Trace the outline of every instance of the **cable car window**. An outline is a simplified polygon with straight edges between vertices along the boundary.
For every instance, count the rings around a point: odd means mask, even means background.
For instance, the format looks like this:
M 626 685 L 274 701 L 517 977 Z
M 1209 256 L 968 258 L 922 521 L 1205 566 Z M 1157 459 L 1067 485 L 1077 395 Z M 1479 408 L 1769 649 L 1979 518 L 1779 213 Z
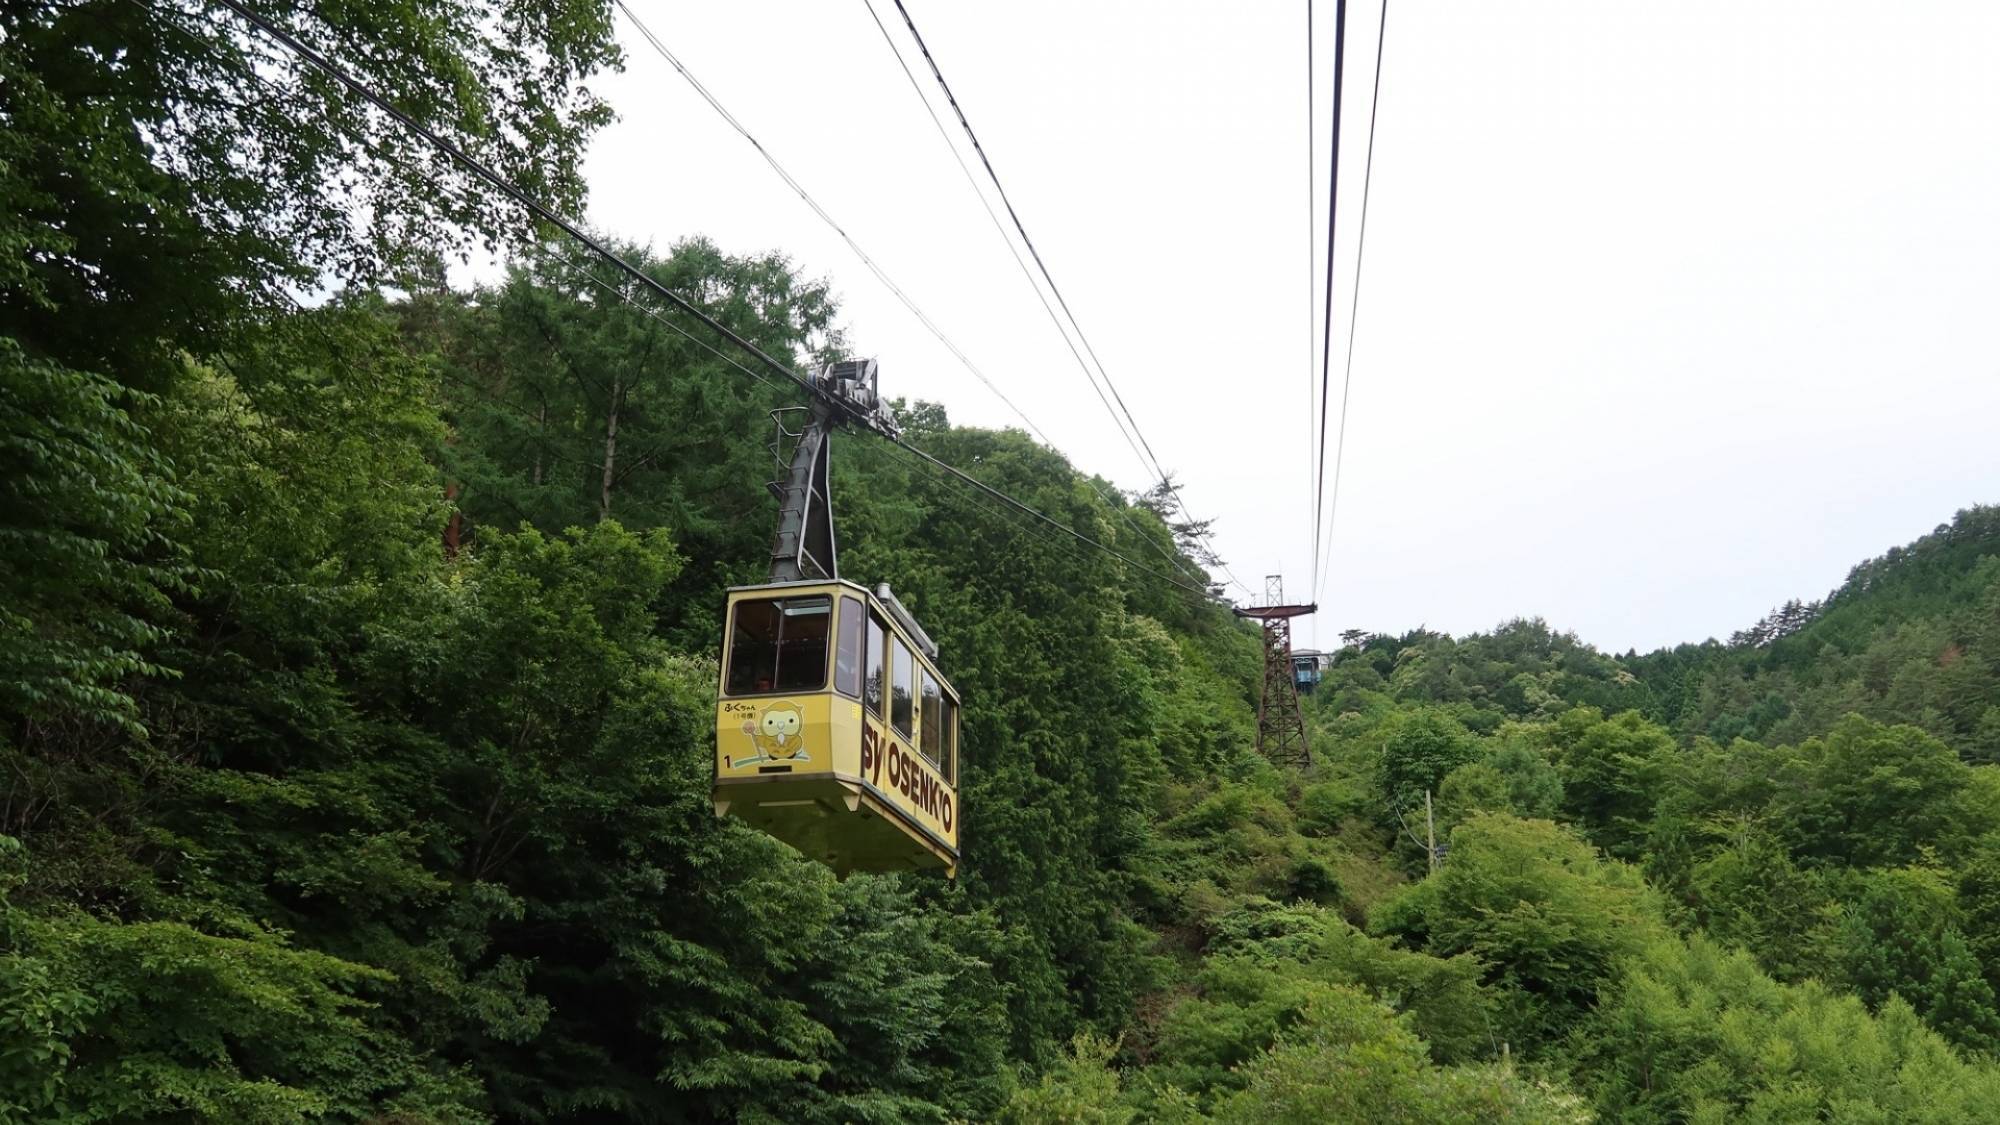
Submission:
M 737 603 L 727 685 L 729 695 L 822 690 L 826 682 L 831 599 L 823 596 L 745 601 Z
M 940 729 L 941 740 L 938 763 L 942 780 L 948 785 L 955 785 L 955 765 L 958 728 L 958 705 L 953 699 L 945 698 L 942 702 Z
M 927 670 L 921 673 L 921 741 L 920 750 L 923 756 L 934 765 L 940 762 L 941 738 L 941 692 L 936 681 Z
M 871 614 L 868 618 L 864 662 L 864 700 L 869 710 L 879 718 L 883 715 L 884 666 L 887 656 L 885 640 L 886 628 L 879 618 Z
M 906 738 L 912 736 L 912 705 L 911 684 L 915 665 L 912 654 L 899 637 L 893 643 L 894 660 L 891 669 L 891 721 L 896 730 Z
M 862 647 L 864 611 L 860 601 L 851 597 L 842 597 L 835 654 L 835 689 L 845 695 L 858 698 L 861 693 Z

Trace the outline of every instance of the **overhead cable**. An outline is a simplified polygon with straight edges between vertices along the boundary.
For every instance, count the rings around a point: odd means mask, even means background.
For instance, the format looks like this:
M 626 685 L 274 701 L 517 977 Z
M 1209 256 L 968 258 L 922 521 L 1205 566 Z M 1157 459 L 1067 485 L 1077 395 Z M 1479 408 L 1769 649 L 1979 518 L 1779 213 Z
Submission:
M 954 478 L 1006 504 L 1009 508 L 1104 552 L 1147 574 L 1168 582 L 1181 590 L 1214 601 L 1208 591 L 1151 568 L 1130 558 L 1116 549 L 1072 529 L 1035 509 L 984 483 L 902 439 L 878 434 L 892 445 L 912 455 L 923 467 L 942 478 Z M 639 304 L 628 294 L 591 275 L 586 275 L 589 280 L 703 348 L 739 371 L 766 385 L 776 385 L 717 349 L 663 318 L 658 311 Z M 1152 543 L 1139 529 L 1134 527 L 1143 542 Z
M 1312 464 L 1318 430 L 1314 416 L 1317 405 L 1317 394 L 1312 371 L 1316 360 L 1317 308 L 1316 246 L 1317 220 L 1316 187 L 1316 128 L 1314 37 L 1314 0 L 1305 0 L 1306 28 L 1306 73 L 1307 143 L 1305 147 L 1307 174 L 1307 208 L 1308 226 L 1306 243 L 1308 271 L 1307 319 L 1308 361 L 1306 366 L 1308 443 L 1308 467 Z M 1314 589 L 1317 585 L 1318 544 L 1316 537 L 1310 545 L 1310 557 L 1314 566 Z M 1316 514 L 1319 496 L 1319 485 L 1316 477 L 1310 490 L 1312 503 Z M 1315 521 L 1313 534 L 1317 537 L 1317 525 Z
M 754 148 L 762 159 L 845 244 L 906 309 L 983 385 L 1014 413 L 1041 442 L 1054 449 L 1056 443 L 969 358 L 966 354 L 848 232 L 716 96 L 691 71 L 640 18 L 624 0 L 614 0 L 619 9 L 650 46 L 662 57 L 716 113 Z M 1141 538 L 1185 576 L 1192 577 L 1185 563 L 1163 550 L 1141 533 Z M 1133 519 L 1124 504 L 1104 497 L 1130 526 Z
M 948 131 L 873 5 L 873 0 L 863 0 L 864 6 L 952 157 L 1032 290 L 1101 403 L 1110 414 L 1121 435 L 1140 463 L 1142 470 L 1150 474 L 1152 470 L 1124 419 L 1119 416 L 1071 334 L 1017 247 L 956 145 L 952 142 Z
M 392 105 L 388 99 L 303 42 L 243 5 L 242 0 L 213 0 L 377 108 L 544 221 L 551 224 L 648 289 L 658 294 L 814 397 L 823 399 L 824 393 L 807 379 L 584 232 L 581 227 L 522 191 L 483 162 Z M 1071 528 L 898 437 L 881 434 L 887 440 L 964 483 L 1047 526 L 1098 549 L 1132 567 L 1206 599 L 1215 600 L 1207 592 L 1137 562 L 1116 549 Z
M 1087 559 L 1091 557 L 1087 551 L 1029 520 L 1023 520 L 1010 514 L 1012 510 L 987 498 L 982 492 L 961 487 L 959 495 L 962 508 L 986 514 L 1011 531 L 1015 540 L 1025 535 L 1051 545 L 1076 558 Z M 926 455 L 908 444 L 892 443 L 892 447 L 909 458 L 909 463 L 932 479 L 949 485 L 962 486 L 962 482 L 949 473 L 934 466 L 934 460 L 926 460 Z M 1142 572 L 1203 603 L 1223 604 L 1210 590 L 1176 580 L 1172 577 L 1129 560 L 1125 560 Z M 1114 557 L 1124 558 L 1113 550 Z
M 1330 168 L 1325 276 L 1324 309 L 1321 325 L 1321 381 L 1319 407 L 1319 434 L 1313 521 L 1313 587 L 1316 592 L 1320 584 L 1319 562 L 1321 552 L 1326 472 L 1327 423 L 1326 415 L 1330 385 L 1330 367 L 1338 193 L 1347 0 L 1337 0 L 1331 135 Z
M 1071 528 L 919 448 L 899 438 L 887 438 L 891 443 L 915 455 L 921 460 L 1015 510 L 1098 549 L 1130 566 L 1207 600 L 1219 600 L 1207 591 L 1154 569 L 1095 539 Z
M 616 4 L 655 52 L 671 65 L 717 114 L 751 145 L 771 168 L 818 217 L 836 233 L 871 272 L 966 369 L 991 391 L 1045 444 L 1054 444 L 1040 428 L 994 384 L 907 294 L 847 231 L 665 45 L 623 0 L 615 0 Z
M 892 0 L 992 183 L 1015 229 L 1047 286 L 1117 406 L 1114 422 L 1121 412 L 1143 450 L 1142 467 L 1149 461 L 1151 470 L 1191 524 L 1198 524 L 1134 418 L 1029 235 L 975 131 L 902 0 Z M 1224 563 L 1221 568 L 1232 582 L 1254 597 L 1255 592 L 1235 577 Z M 1212 557 L 1220 558 L 1205 533 L 1198 536 Z
M 1381 0 L 1377 48 L 1364 171 L 1364 184 L 1357 236 L 1357 249 L 1344 368 L 1342 402 L 1336 446 L 1334 475 L 1327 520 L 1326 567 L 1321 567 L 1316 559 L 1314 593 L 1317 598 L 1323 577 L 1330 565 L 1332 540 L 1338 508 L 1353 365 L 1354 343 L 1358 321 L 1358 302 L 1361 286 L 1370 191 L 1372 183 L 1372 162 L 1379 104 L 1388 0 Z

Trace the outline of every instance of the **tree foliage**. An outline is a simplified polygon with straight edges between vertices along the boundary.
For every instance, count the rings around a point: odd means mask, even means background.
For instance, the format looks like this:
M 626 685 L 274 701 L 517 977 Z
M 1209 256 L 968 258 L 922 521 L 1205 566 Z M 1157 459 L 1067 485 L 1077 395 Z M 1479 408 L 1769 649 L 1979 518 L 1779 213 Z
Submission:
M 1530 617 L 1471 635 L 1349 633 L 1307 705 L 1315 763 L 1281 770 L 1251 751 L 1260 638 L 1225 610 L 1157 580 L 1152 562 L 1207 583 L 1212 548 L 1169 482 L 1126 496 L 1021 433 L 955 426 L 940 403 L 894 403 L 908 440 L 1146 567 L 1020 523 L 884 444 L 841 434 L 832 470 L 846 574 L 892 584 L 934 635 L 963 698 L 964 857 L 959 880 L 834 875 L 712 809 L 709 797 L 721 591 L 765 573 L 772 413 L 794 399 L 678 331 L 675 315 L 420 151 L 389 119 L 209 9 L 90 0 L 0 12 L 0 539 L 0 1121 L 1463 1121 L 1982 1120 L 2000 1085 L 2000 518 L 1979 507 L 1722 642 L 1614 657 Z M 607 116 L 587 80 L 618 62 L 607 5 L 598 3 L 256 6 L 539 197 L 576 210 L 582 145 Z M 620 252 L 772 355 L 802 367 L 846 351 L 832 290 L 774 253 L 738 254 L 695 240 Z M 475 244 L 505 253 L 504 277 L 454 291 L 441 263 Z M 1427 793 L 1446 849 L 1427 857 L 1416 827 Z

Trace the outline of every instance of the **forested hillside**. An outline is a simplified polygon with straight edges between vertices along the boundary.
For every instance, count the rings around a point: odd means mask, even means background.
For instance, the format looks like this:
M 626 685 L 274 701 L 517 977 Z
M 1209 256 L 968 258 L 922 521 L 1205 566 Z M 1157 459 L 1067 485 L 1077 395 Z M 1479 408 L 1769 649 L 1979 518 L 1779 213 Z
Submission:
M 774 516 L 768 413 L 797 393 L 740 369 L 664 303 L 434 160 L 391 121 L 208 10 L 120 2 L 10 7 L 0 24 L 0 592 L 0 1120 L 285 1122 L 1984 1121 L 2000 1117 L 2000 511 L 1981 507 L 1724 643 L 1616 658 L 1530 618 L 1473 636 L 1353 636 L 1306 702 L 1313 764 L 1279 770 L 1252 749 L 1259 637 L 1223 607 L 1026 521 L 871 437 L 838 436 L 832 470 L 846 573 L 892 584 L 934 636 L 965 705 L 961 877 L 834 875 L 710 807 L 722 591 L 763 577 Z M 581 146 L 606 117 L 587 80 L 617 60 L 604 7 L 573 4 L 342 7 L 281 18 L 541 198 L 575 211 Z M 943 406 L 908 400 L 897 411 L 910 443 L 1130 557 L 1200 573 L 1206 557 L 1169 492 L 1126 496 L 1020 433 L 953 426 Z M 848 351 L 832 293 L 775 253 L 700 242 L 617 251 L 770 354 L 801 368 Z M 505 274 L 453 288 L 443 263 L 481 241 L 505 252 Z
M 1816 602 L 1792 601 L 1730 639 L 1730 645 L 1685 646 L 1625 661 L 1655 690 L 1659 718 L 1684 735 L 1704 735 L 1724 741 L 1739 736 L 1789 742 L 1824 733 L 1849 713 L 1916 724 L 1950 744 L 1970 761 L 2000 762 L 2000 631 L 1996 631 L 1994 594 L 2000 573 L 2000 508 L 1984 507 L 1965 510 L 1927 536 L 1856 566 L 1842 585 Z

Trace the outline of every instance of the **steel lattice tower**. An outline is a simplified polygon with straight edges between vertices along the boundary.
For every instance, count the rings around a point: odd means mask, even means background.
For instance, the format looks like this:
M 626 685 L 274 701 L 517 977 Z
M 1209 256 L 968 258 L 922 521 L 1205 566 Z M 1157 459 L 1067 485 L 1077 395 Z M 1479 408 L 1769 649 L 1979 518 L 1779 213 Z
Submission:
M 1266 605 L 1235 608 L 1235 614 L 1263 622 L 1264 672 L 1258 712 L 1257 749 L 1276 764 L 1302 766 L 1310 764 L 1310 752 L 1291 659 L 1291 619 L 1315 612 L 1315 604 L 1294 605 L 1284 603 L 1281 576 L 1266 576 Z

